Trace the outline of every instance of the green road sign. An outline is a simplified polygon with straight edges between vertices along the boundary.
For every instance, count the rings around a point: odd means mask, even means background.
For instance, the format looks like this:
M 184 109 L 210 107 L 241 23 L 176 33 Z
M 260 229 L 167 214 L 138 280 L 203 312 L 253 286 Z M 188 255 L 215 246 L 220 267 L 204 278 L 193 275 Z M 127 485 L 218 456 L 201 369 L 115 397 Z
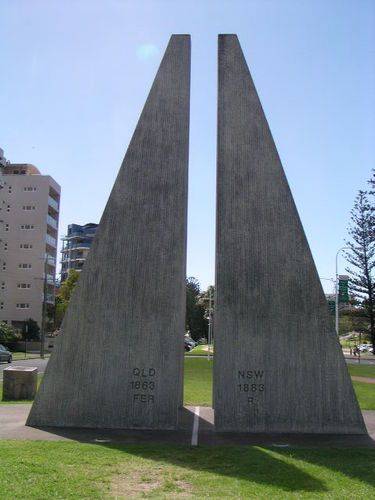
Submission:
M 343 278 L 339 277 L 339 284 L 338 288 L 339 296 L 339 302 L 342 303 L 348 303 L 349 301 L 349 288 L 348 283 L 349 285 L 349 280 L 347 277 Z

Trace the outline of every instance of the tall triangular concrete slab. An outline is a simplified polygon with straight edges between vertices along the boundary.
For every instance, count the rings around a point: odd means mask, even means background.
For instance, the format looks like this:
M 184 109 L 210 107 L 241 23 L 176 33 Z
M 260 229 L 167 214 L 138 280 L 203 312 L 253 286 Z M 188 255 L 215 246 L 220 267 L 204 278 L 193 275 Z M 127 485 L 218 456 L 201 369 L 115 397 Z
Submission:
M 294 201 L 260 102 L 236 35 L 220 35 L 219 40 L 218 144 L 217 171 L 217 225 L 214 390 L 215 424 L 218 431 L 285 433 L 366 433 L 365 427 L 314 263 Z
M 183 344 L 185 321 L 185 294 L 190 84 L 190 35 L 173 35 L 169 43 L 105 209 L 94 241 L 62 325 L 63 332 L 59 338 L 28 419 L 28 425 L 72 427 L 176 429 L 183 385 Z

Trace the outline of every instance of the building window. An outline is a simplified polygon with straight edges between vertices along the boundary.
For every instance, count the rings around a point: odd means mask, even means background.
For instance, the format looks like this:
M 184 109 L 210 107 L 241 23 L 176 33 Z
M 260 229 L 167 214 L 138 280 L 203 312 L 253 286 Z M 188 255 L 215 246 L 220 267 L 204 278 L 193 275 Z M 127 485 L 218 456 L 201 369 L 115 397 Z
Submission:
M 35 210 L 35 206 L 23 206 L 22 209 L 28 211 Z
M 22 309 L 29 309 L 29 303 L 17 303 L 16 306 L 17 308 Z
M 28 192 L 32 191 L 36 191 L 37 190 L 36 187 L 28 186 L 26 187 L 24 187 L 24 191 L 30 191 Z
M 21 263 L 17 266 L 20 268 L 27 269 L 31 269 L 32 265 L 28 263 Z
M 1 290 L 5 290 L 5 282 L 2 282 L 1 285 Z
M 5 224 L 5 231 L 9 231 L 9 224 Z
M 6 262 L 3 262 L 2 265 L 2 270 L 5 271 L 6 269 Z
M 12 186 L 8 186 L 8 192 L 9 194 L 12 193 Z
M 4 242 L 4 250 L 7 251 L 8 249 L 8 243 L 6 242 Z
M 32 230 L 34 229 L 34 225 L 33 225 L 25 224 L 27 225 L 22 225 L 20 226 L 21 230 Z
M 18 283 L 17 286 L 17 288 L 22 289 L 29 289 L 31 288 L 31 284 L 27 283 Z
M 6 211 L 9 212 L 10 212 L 10 205 L 7 205 L 7 207 Z
M 4 309 L 4 302 L 0 302 L 0 309 Z
M 24 243 L 25 244 L 20 244 L 20 248 L 27 249 L 32 249 L 33 247 L 33 245 L 32 244 Z

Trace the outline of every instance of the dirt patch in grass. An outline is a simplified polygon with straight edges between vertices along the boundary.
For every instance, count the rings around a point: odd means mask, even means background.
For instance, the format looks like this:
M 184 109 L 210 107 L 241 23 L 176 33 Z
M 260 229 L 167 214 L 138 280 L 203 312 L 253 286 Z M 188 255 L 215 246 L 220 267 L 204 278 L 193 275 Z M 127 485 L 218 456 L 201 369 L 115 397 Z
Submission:
M 142 470 L 129 470 L 125 472 L 121 472 L 114 477 L 111 482 L 110 494 L 110 498 L 120 499 L 125 498 L 136 498 L 152 496 L 158 493 L 163 495 L 164 498 L 181 498 L 191 496 L 192 485 L 181 478 L 176 476 L 176 472 L 169 471 L 167 467 L 153 467 L 147 470 L 147 467 L 142 467 Z

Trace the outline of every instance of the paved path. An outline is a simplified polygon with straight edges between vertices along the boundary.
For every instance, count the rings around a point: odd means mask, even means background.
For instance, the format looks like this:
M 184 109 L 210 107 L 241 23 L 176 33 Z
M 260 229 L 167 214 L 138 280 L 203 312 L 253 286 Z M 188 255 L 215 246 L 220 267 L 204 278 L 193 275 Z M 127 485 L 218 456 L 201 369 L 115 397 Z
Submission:
M 366 377 L 358 376 L 351 376 L 351 379 L 355 381 L 363 382 L 373 384 L 375 384 L 375 378 Z
M 362 358 L 355 357 L 345 356 L 346 361 L 348 364 L 365 365 L 371 365 L 375 366 L 375 356 L 373 356 L 366 358 L 360 357 Z
M 36 358 L 32 359 L 26 359 L 13 361 L 11 364 L 5 363 L 0 363 L 0 379 L 1 381 L 3 377 L 3 373 L 2 373 L 4 369 L 9 367 L 10 366 L 18 366 L 37 367 L 38 369 L 38 373 L 44 373 L 46 367 L 48 362 L 48 358 L 43 359 L 39 358 Z
M 31 404 L 14 404 L 12 405 L 0 405 L 0 439 L 9 439 L 46 440 L 50 441 L 63 440 L 74 440 L 82 442 L 103 443 L 111 442 L 124 444 L 133 443 L 177 443 L 188 446 L 207 445 L 257 445 L 281 447 L 365 447 L 375 448 L 375 411 L 363 411 L 364 417 L 369 435 L 327 435 L 305 434 L 256 434 L 216 433 L 213 426 L 214 412 L 211 407 L 186 407 L 180 410 L 180 428 L 176 431 L 105 430 L 66 428 L 35 428 L 24 426 Z

